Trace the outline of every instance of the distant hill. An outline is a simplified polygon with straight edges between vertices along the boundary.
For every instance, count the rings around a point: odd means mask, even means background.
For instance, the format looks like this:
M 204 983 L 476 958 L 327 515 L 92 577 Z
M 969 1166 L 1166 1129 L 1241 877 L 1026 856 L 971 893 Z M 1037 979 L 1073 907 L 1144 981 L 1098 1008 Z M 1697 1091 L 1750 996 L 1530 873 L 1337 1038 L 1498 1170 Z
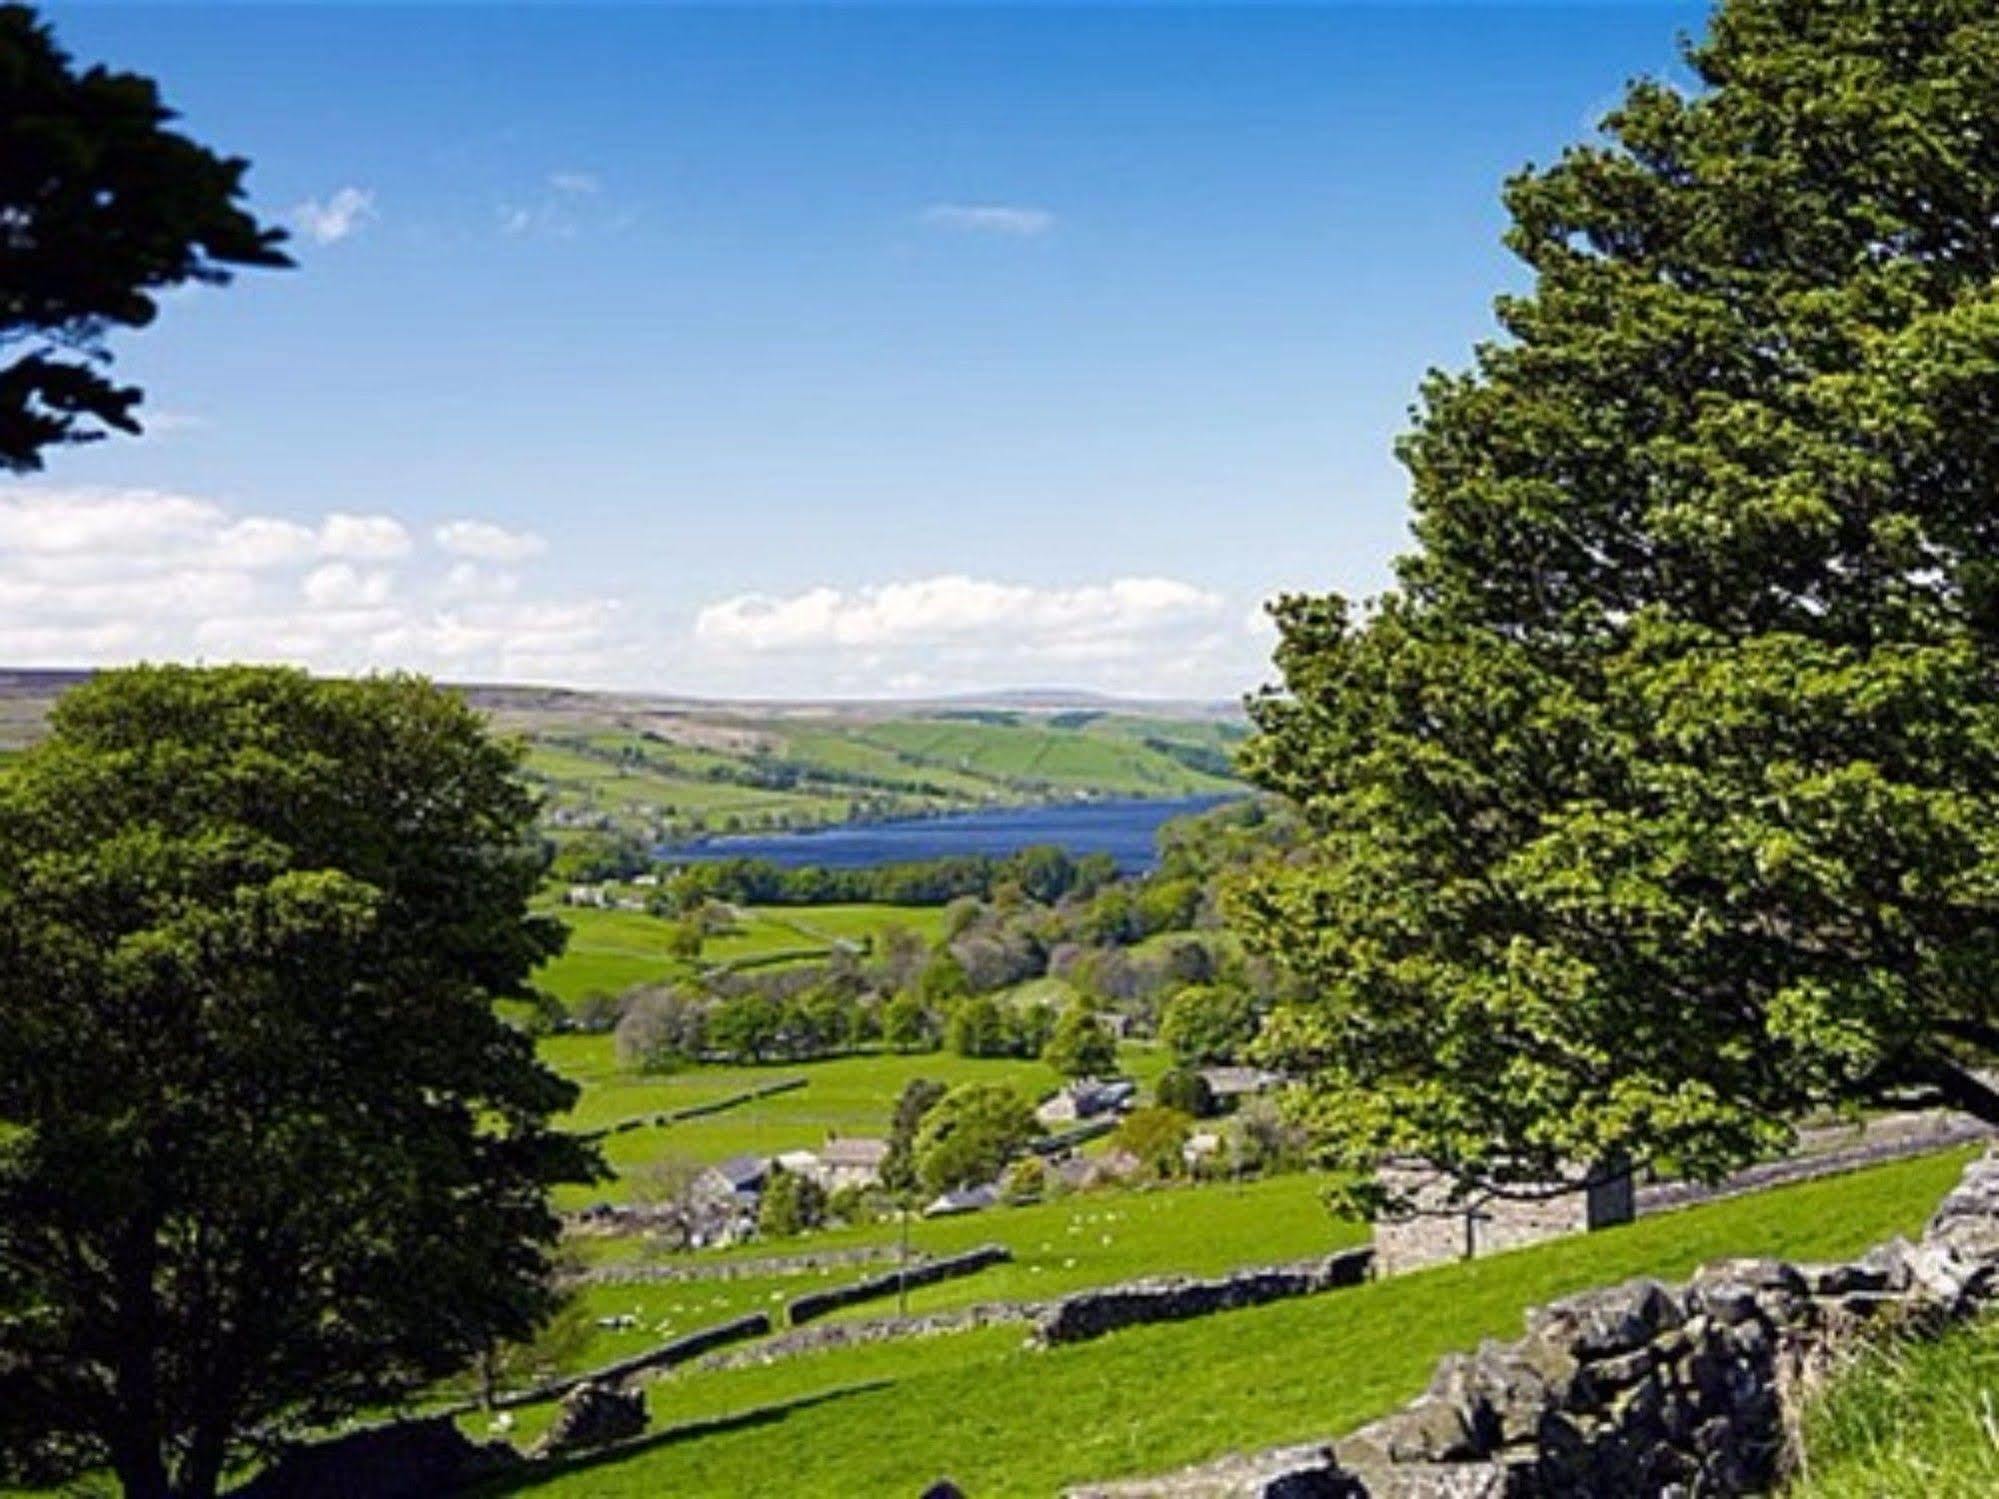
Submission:
M 718 702 L 672 696 L 470 683 L 458 688 L 500 728 L 528 740 L 527 771 L 548 794 L 548 824 L 558 832 L 608 830 L 651 841 L 708 832 L 776 829 L 1026 802 L 1091 797 L 1178 797 L 1233 789 L 1232 752 L 1247 732 L 1238 709 L 1224 704 L 1131 701 L 1086 693 L 1040 689 L 909 702 L 847 701 Z M 50 704 L 89 673 L 0 670 L 0 748 L 21 747 L 40 735 Z

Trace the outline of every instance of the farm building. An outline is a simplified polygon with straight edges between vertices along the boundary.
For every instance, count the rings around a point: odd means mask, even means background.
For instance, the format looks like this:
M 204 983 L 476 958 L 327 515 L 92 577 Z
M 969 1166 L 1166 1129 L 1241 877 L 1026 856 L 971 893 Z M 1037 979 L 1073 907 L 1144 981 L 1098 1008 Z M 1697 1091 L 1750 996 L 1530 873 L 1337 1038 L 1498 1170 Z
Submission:
M 1135 1100 L 1138 1085 L 1129 1079 L 1104 1080 L 1082 1079 L 1067 1085 L 1037 1106 L 1036 1117 L 1045 1126 L 1068 1125 L 1123 1111 Z
M 1406 1210 L 1377 1219 L 1374 1229 L 1376 1275 L 1386 1276 L 1445 1261 L 1467 1259 L 1631 1221 L 1635 1214 L 1635 1189 L 1630 1171 L 1603 1169 L 1579 1174 L 1575 1185 L 1558 1182 L 1510 1187 L 1505 1197 L 1484 1190 L 1459 1191 L 1455 1179 L 1422 1162 L 1396 1162 L 1381 1167 L 1377 1177 L 1386 1188 L 1412 1205 Z

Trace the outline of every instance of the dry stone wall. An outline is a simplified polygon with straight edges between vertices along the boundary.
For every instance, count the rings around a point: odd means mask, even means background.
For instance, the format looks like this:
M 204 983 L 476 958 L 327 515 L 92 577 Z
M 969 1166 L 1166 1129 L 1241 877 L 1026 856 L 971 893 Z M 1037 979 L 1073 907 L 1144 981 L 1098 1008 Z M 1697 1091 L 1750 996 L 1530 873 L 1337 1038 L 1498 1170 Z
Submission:
M 1035 1331 L 1036 1341 L 1045 1345 L 1080 1342 L 1136 1325 L 1189 1319 L 1354 1285 L 1366 1279 L 1373 1259 L 1373 1249 L 1361 1248 L 1297 1265 L 1245 1271 L 1214 1279 L 1164 1278 L 1132 1282 L 1064 1297 L 1039 1318 Z
M 1230 1459 L 1164 1478 L 1076 1490 L 1099 1499 L 1234 1499 L 1238 1496 L 1338 1496 L 1342 1499 L 1548 1499 L 1609 1494 L 1709 1499 L 1767 1491 L 1785 1466 L 1788 1400 L 1799 1378 L 1871 1328 L 1930 1333 L 1999 1300 L 1999 1160 L 1990 1155 L 1972 1164 L 1915 1244 L 1898 1239 L 1853 1262 L 1825 1266 L 1741 1259 L 1708 1265 L 1681 1287 L 1644 1279 L 1570 1298 L 1530 1314 L 1525 1337 L 1445 1359 L 1418 1400 L 1341 1441 Z
M 893 1294 L 905 1288 L 913 1289 L 974 1273 L 1012 1258 L 1011 1250 L 1001 1245 L 987 1245 L 950 1258 L 938 1259 L 845 1286 L 796 1298 L 787 1307 L 788 1320 L 794 1328 L 849 1306 Z

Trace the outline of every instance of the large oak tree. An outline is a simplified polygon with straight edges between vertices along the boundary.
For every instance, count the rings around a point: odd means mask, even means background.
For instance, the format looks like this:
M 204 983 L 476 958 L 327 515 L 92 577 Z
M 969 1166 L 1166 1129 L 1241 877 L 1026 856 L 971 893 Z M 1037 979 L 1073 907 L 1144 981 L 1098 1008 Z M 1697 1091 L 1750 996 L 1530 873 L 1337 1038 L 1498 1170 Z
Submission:
M 543 861 L 516 757 L 459 698 L 414 679 L 318 680 L 285 669 L 136 669 L 102 675 L 60 701 L 49 737 L 0 777 L 0 1480 L 108 1466 L 136 1499 L 212 1495 L 225 1469 L 279 1439 L 391 1401 L 470 1364 L 499 1341 L 527 1338 L 551 1307 L 552 1184 L 590 1179 L 594 1157 L 548 1123 L 575 1095 L 492 1008 L 562 944 L 560 925 L 527 909 Z
M 1280 602 L 1282 690 L 1260 700 L 1249 772 L 1304 810 L 1311 846 L 1243 891 L 1235 915 L 1253 943 L 1294 968 L 1308 993 L 1272 1021 L 1267 1050 L 1312 1074 L 1307 1110 L 1333 1156 L 1359 1166 L 1386 1152 L 1419 1152 L 1468 1177 L 1505 1186 L 1622 1155 L 1711 1176 L 1786 1141 L 1799 1114 L 1829 1104 L 1935 1101 L 1999 1122 L 1999 1098 L 1978 1073 L 1999 1059 L 1999 14 L 1989 0 L 1724 0 L 1686 58 L 1697 87 L 1637 82 L 1594 139 L 1508 184 L 1509 244 L 1532 272 L 1531 288 L 1497 303 L 1503 330 L 1466 373 L 1431 376 L 1401 454 L 1412 476 L 1417 544 L 1388 596 L 1360 609 L 1334 597 Z

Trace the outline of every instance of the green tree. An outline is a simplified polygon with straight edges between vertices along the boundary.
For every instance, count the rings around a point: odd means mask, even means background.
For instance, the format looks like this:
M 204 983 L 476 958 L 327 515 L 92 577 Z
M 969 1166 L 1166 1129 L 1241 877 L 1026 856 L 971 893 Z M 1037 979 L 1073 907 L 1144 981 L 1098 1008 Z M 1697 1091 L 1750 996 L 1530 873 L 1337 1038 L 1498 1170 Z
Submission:
M 1256 1036 L 1259 1020 L 1255 1002 L 1246 992 L 1224 985 L 1197 985 L 1183 989 L 1167 1004 L 1158 1032 L 1183 1066 L 1236 1061 Z
M 913 1190 L 917 1182 L 914 1147 L 916 1136 L 925 1116 L 949 1091 L 943 1082 L 922 1078 L 911 1078 L 900 1092 L 892 1117 L 887 1150 L 881 1173 L 884 1187 L 894 1193 L 905 1194 Z
M 906 992 L 893 997 L 882 1009 L 882 1038 L 891 1049 L 904 1052 L 934 1047 L 935 1041 L 934 1017 L 915 992 Z
M 111 429 L 136 434 L 141 391 L 105 378 L 107 332 L 148 326 L 158 313 L 158 294 L 189 283 L 225 284 L 233 266 L 285 267 L 281 232 L 261 225 L 240 206 L 246 162 L 220 156 L 166 126 L 174 119 L 149 78 L 95 67 L 80 73 L 29 8 L 17 5 L 0 5 L 0 224 L 7 226 L 0 254 L 0 348 L 21 350 L 0 371 L 0 470 L 33 471 L 49 447 L 95 440 Z
M 1159 1105 L 1198 1119 L 1211 1117 L 1218 1111 L 1217 1102 L 1211 1086 L 1199 1071 L 1183 1067 L 1163 1073 L 1154 1087 L 1155 1100 Z
M 785 1009 L 774 997 L 753 988 L 725 999 L 714 1006 L 707 1018 L 707 1041 L 728 1056 L 742 1062 L 760 1063 L 776 1056 L 785 1031 Z
M 283 1432 L 326 1427 L 469 1368 L 497 1343 L 529 1340 L 557 1303 L 549 1271 L 559 1229 L 548 1188 L 594 1178 L 595 1154 L 549 1126 L 577 1091 L 538 1063 L 530 1040 L 495 1017 L 494 998 L 527 994 L 529 973 L 562 947 L 560 924 L 529 912 L 542 860 L 515 747 L 496 742 L 462 699 L 411 678 L 324 681 L 286 670 L 146 668 L 101 674 L 56 705 L 49 735 L 0 781 L 0 1112 L 13 1142 L 0 1158 L 0 1468 L 105 1466 L 139 1499 L 213 1495 L 225 1470 Z
M 1135 1156 L 1150 1174 L 1163 1179 L 1179 1175 L 1185 1167 L 1183 1150 L 1192 1133 L 1192 1121 L 1186 1114 L 1169 1107 L 1155 1105 L 1137 1108 L 1123 1119 L 1111 1137 L 1112 1145 Z
M 1418 549 L 1400 565 L 1399 588 L 1365 612 L 1332 598 L 1280 602 L 1282 692 L 1260 700 L 1247 771 L 1304 811 L 1310 855 L 1264 869 L 1234 905 L 1243 934 L 1301 980 L 1272 1027 L 1269 1050 L 1314 1074 L 1308 1117 L 1335 1158 L 1362 1166 L 1386 1151 L 1416 1151 L 1465 1176 L 1498 1185 L 1619 1156 L 1713 1176 L 1789 1140 L 1798 1115 L 1829 1103 L 1938 1101 L 1999 1121 L 1999 1099 L 1975 1074 L 1999 1055 L 1999 216 L 1999 19 L 1988 0 L 1724 0 L 1688 60 L 1700 87 L 1635 84 L 1594 141 L 1509 184 L 1510 243 L 1533 275 L 1532 289 L 1498 303 L 1507 338 L 1481 348 L 1471 373 L 1432 376 L 1402 455 L 1412 475 Z
M 824 1225 L 829 1205 L 824 1189 L 812 1178 L 772 1166 L 759 1203 L 758 1228 L 761 1235 L 771 1238 L 793 1237 Z
M 995 1057 L 1004 1054 L 1008 1045 L 1006 1020 L 997 1002 L 988 996 L 962 1001 L 952 1012 L 946 1026 L 946 1043 L 950 1050 L 964 1057 Z
M 1009 1087 L 993 1084 L 966 1084 L 954 1089 L 927 1111 L 913 1143 L 917 1176 L 925 1190 L 934 1193 L 996 1181 L 1008 1162 L 1043 1131 L 1027 1101 Z
M 916 987 L 917 996 L 929 1010 L 942 1012 L 972 993 L 972 988 L 964 967 L 957 958 L 947 950 L 939 950 L 931 958 L 923 970 Z
M 1079 1002 L 1066 1007 L 1056 1024 L 1041 1054 L 1044 1061 L 1063 1076 L 1073 1078 L 1104 1076 L 1116 1071 L 1118 1044 L 1109 1030 L 1089 1005 Z

